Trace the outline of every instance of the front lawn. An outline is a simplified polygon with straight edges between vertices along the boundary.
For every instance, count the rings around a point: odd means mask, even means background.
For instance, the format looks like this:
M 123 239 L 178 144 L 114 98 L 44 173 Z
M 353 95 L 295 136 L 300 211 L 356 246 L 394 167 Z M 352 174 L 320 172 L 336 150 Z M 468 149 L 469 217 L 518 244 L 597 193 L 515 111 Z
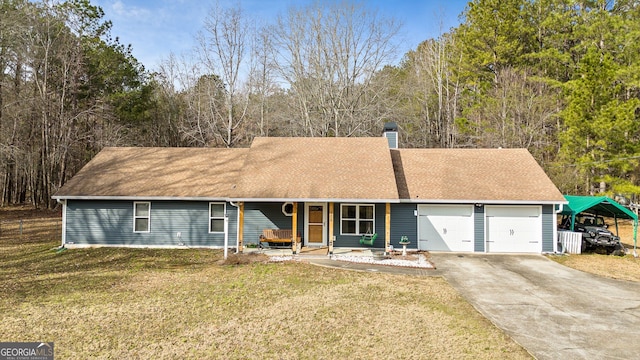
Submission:
M 0 341 L 54 341 L 56 359 L 105 358 L 218 358 L 222 359 L 373 358 L 478 359 L 513 358 L 530 358 L 529 354 L 478 313 L 441 278 L 392 276 L 387 274 L 351 272 L 317 267 L 300 263 L 266 263 L 259 261 L 241 265 L 222 265 L 222 251 L 202 250 L 97 249 L 54 251 L 59 242 L 52 232 L 42 231 L 39 235 L 0 237 L 0 312 L 2 316 Z

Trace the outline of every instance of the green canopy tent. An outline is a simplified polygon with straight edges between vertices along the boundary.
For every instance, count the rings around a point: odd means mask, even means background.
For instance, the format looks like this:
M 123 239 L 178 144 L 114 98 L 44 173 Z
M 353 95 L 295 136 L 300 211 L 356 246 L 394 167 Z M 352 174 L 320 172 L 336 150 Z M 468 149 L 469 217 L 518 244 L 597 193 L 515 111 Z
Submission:
M 635 213 L 621 205 L 614 200 L 605 196 L 596 197 L 594 196 L 579 196 L 565 195 L 565 199 L 569 202 L 562 207 L 561 215 L 571 215 L 571 231 L 574 231 L 575 218 L 577 214 L 584 212 L 605 217 L 610 217 L 614 218 L 616 227 L 616 233 L 618 233 L 618 219 L 629 219 L 633 220 L 633 225 L 634 255 L 636 250 L 636 242 L 638 221 L 638 217 Z

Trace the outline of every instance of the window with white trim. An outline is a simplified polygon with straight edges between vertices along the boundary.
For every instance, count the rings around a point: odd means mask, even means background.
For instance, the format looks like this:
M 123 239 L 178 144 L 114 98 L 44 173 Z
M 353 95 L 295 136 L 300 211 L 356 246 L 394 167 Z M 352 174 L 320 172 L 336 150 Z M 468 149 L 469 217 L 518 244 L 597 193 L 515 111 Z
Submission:
M 348 235 L 356 235 L 373 234 L 375 231 L 375 206 L 371 204 L 360 205 L 352 204 L 341 204 L 341 234 Z
M 150 202 L 134 202 L 134 225 L 133 223 L 134 232 L 141 233 L 146 233 L 150 232 Z
M 226 204 L 224 203 L 209 203 L 209 233 L 224 233 L 224 220 L 225 216 Z

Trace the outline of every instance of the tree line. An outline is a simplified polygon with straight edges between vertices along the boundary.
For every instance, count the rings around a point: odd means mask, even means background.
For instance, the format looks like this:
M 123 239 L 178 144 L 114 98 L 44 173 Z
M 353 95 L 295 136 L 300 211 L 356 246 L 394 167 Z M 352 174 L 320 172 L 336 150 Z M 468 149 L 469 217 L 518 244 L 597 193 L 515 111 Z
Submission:
M 400 145 L 406 147 L 473 148 L 528 148 L 563 193 L 582 194 L 598 191 L 602 182 L 610 193 L 639 194 L 640 122 L 640 5 L 635 1 L 516 0 L 477 0 L 469 2 L 460 18 L 460 25 L 423 42 L 396 61 L 402 23 L 362 3 L 340 2 L 291 7 L 270 23 L 260 23 L 249 17 L 239 5 L 228 7 L 213 5 L 194 41 L 194 51 L 183 54 L 168 54 L 155 71 L 149 71 L 132 56 L 132 49 L 113 37 L 103 11 L 86 0 L 52 1 L 0 0 L 0 204 L 31 203 L 41 206 L 54 206 L 49 197 L 104 146 L 246 147 L 255 136 L 379 136 L 384 122 L 395 121 L 400 126 Z

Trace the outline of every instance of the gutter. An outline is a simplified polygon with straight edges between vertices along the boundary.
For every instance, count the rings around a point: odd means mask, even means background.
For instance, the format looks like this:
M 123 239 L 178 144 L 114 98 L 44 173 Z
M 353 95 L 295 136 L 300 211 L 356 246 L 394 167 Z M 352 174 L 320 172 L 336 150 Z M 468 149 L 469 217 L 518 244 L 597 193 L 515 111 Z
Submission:
M 228 256 L 228 216 L 229 215 L 225 214 L 225 228 L 224 249 L 224 259 L 226 260 Z M 234 207 L 238 209 L 237 214 L 237 222 L 235 223 L 239 224 L 239 206 L 235 203 L 234 202 L 229 200 L 229 204 Z M 236 233 L 236 254 L 239 252 L 239 248 L 237 232 Z
M 58 200 L 108 200 L 131 201 L 206 201 L 210 202 L 219 201 L 229 201 L 229 198 L 225 197 L 191 197 L 169 196 L 52 196 L 53 199 Z
M 425 199 L 413 198 L 411 199 L 400 199 L 401 203 L 433 204 L 471 204 L 494 205 L 545 205 L 568 204 L 568 201 L 559 202 L 556 200 L 534 200 L 536 199 L 528 200 L 490 200 L 486 199 L 482 200 L 464 199 Z
M 227 197 L 199 197 L 195 196 L 191 197 L 169 196 L 53 196 L 52 198 L 56 200 L 111 200 L 134 201 L 140 200 L 151 201 L 225 201 L 233 204 L 235 202 L 325 202 L 348 203 L 404 203 L 427 204 L 473 204 L 496 205 L 545 205 L 568 204 L 567 200 L 561 203 L 556 200 L 497 200 L 485 199 L 481 200 L 475 199 L 448 199 L 394 198 L 390 199 L 374 198 L 267 198 L 249 198 Z
M 64 248 L 66 244 L 66 220 L 67 204 L 67 200 L 65 199 L 56 198 L 57 203 L 61 204 L 62 206 L 62 218 L 61 239 L 61 244 L 60 248 Z

